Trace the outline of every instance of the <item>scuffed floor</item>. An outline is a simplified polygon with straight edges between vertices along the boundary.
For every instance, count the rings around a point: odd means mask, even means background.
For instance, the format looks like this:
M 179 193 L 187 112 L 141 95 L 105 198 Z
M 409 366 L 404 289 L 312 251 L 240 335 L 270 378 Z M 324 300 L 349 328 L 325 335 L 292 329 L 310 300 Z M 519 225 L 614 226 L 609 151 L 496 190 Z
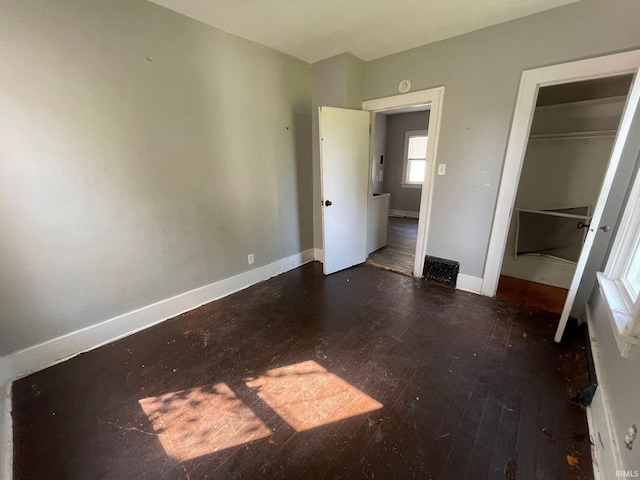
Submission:
M 17 381 L 13 384 L 14 468 L 16 479 L 142 479 L 315 478 L 552 479 L 593 479 L 585 410 L 568 401 L 586 382 L 586 367 L 580 339 L 570 339 L 559 345 L 552 341 L 557 316 L 433 285 L 365 265 L 325 277 L 319 264 L 312 263 L 146 330 Z

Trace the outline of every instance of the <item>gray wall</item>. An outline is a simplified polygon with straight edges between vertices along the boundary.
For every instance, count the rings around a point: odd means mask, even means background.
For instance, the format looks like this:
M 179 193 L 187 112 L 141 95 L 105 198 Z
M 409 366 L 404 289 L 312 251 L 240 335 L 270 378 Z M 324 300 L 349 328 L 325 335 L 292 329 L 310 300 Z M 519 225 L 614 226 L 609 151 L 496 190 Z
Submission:
M 401 187 L 405 141 L 405 132 L 415 130 L 428 130 L 429 120 L 429 111 L 422 111 L 400 114 L 387 115 L 386 149 L 382 191 L 391 194 L 390 209 L 419 213 L 422 188 L 405 188 Z
M 403 52 L 366 63 L 364 99 L 372 99 L 396 95 L 399 82 L 406 78 L 412 82 L 412 91 L 445 86 L 438 163 L 447 163 L 446 176 L 436 176 L 428 246 L 428 254 L 460 261 L 460 273 L 482 277 L 501 173 L 522 70 L 627 50 L 640 47 L 640 3 L 636 0 L 583 0 L 576 3 L 468 34 Z M 640 355 L 636 345 L 630 359 L 621 358 L 613 339 L 611 327 L 596 288 L 592 307 L 597 341 L 604 370 L 600 382 L 608 394 L 618 446 L 632 422 L 639 424 L 637 395 L 640 382 Z M 631 452 L 619 447 L 625 467 L 638 469 L 638 448 Z M 591 282 L 594 274 L 591 270 L 588 274 Z
M 309 64 L 220 31 L 143 0 L 3 0 L 0 18 L 0 243 L 0 356 L 274 261 L 312 247 L 311 76 Z M 256 264 L 247 266 L 247 254 L 254 252 Z
M 438 163 L 447 163 L 446 176 L 436 176 L 428 246 L 428 254 L 460 261 L 460 273 L 482 277 L 502 167 L 522 70 L 633 48 L 640 46 L 640 3 L 635 0 L 583 0 L 576 3 L 450 39 L 403 52 L 367 63 L 365 69 L 365 100 L 396 95 L 399 82 L 406 77 L 412 82 L 412 91 L 445 86 Z

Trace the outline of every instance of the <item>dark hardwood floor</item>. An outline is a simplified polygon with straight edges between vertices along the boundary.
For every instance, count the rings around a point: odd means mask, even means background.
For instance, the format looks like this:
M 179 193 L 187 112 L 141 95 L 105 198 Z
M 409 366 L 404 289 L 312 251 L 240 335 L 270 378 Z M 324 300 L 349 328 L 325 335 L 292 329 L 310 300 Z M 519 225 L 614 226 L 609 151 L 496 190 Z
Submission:
M 561 314 L 569 290 L 562 288 L 538 283 L 530 281 L 507 276 L 501 274 L 497 290 L 496 297 L 501 300 L 517 303 L 525 307 L 538 308 L 550 312 Z
M 312 263 L 19 380 L 13 384 L 14 467 L 15 479 L 321 479 L 353 478 L 382 479 L 593 479 L 589 440 L 584 409 L 568 401 L 586 382 L 586 366 L 581 344 L 571 327 L 563 345 L 551 341 L 558 316 L 426 283 L 420 280 L 364 265 L 325 277 L 319 263 Z
M 418 218 L 396 217 L 390 216 L 387 231 L 387 245 L 371 254 L 368 259 L 368 263 L 380 267 L 406 274 L 412 275 L 413 271 L 418 227 Z

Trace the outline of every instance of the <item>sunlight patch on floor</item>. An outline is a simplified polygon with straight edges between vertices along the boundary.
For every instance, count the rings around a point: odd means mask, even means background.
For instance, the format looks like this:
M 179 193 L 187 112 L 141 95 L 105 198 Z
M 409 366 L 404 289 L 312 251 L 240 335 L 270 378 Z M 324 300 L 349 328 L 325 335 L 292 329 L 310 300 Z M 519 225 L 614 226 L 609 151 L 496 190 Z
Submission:
M 246 381 L 246 386 L 257 390 L 257 395 L 261 399 L 297 432 L 318 427 L 382 408 L 383 405 L 324 368 L 313 360 L 303 362 L 267 371 L 264 375 Z
M 184 461 L 268 437 L 274 432 L 223 382 L 140 399 L 139 404 L 151 423 L 167 455 L 179 461 Z M 256 393 L 258 397 L 289 425 L 298 432 L 318 427 L 382 408 L 382 404 L 365 394 L 314 361 L 307 361 L 271 370 L 255 378 L 245 379 L 246 385 Z
M 171 457 L 180 461 L 191 459 L 269 436 L 272 432 L 255 414 L 252 410 L 243 403 L 225 383 L 218 383 L 210 386 L 203 386 L 139 400 L 139 404 L 151 422 L 166 453 Z

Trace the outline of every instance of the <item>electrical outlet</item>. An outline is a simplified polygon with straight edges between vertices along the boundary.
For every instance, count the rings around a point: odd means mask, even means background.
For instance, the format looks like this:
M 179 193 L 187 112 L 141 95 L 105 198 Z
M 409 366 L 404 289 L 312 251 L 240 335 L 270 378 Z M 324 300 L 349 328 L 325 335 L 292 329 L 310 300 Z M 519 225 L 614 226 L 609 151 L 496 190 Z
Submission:
M 446 173 L 446 164 L 438 164 L 438 175 L 445 175 Z
M 252 253 L 248 255 L 248 264 L 253 264 L 255 260 L 254 255 L 253 253 Z

